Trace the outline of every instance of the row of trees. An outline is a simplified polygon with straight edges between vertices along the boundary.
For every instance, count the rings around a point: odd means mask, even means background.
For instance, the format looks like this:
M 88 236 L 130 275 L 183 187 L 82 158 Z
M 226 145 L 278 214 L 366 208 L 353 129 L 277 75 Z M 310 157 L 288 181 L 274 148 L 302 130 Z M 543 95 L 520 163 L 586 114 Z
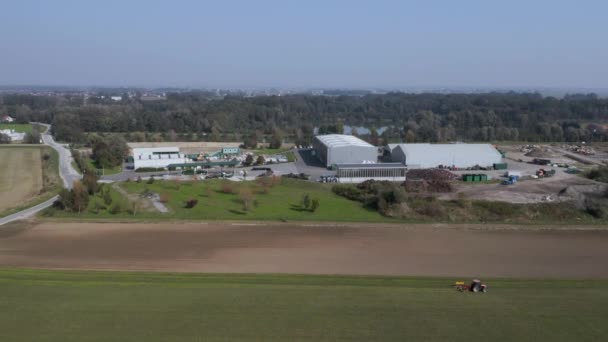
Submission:
M 382 142 L 395 141 L 429 142 L 454 140 L 475 141 L 509 140 L 546 141 L 608 141 L 608 133 L 601 124 L 608 116 L 608 100 L 594 95 L 573 95 L 562 98 L 546 97 L 533 93 L 443 94 L 415 94 L 395 93 L 359 96 L 321 96 L 303 95 L 247 97 L 227 96 L 219 99 L 204 93 L 181 93 L 168 95 L 166 100 L 154 101 L 142 101 L 134 99 L 112 103 L 89 104 L 83 98 L 60 96 L 49 97 L 5 94 L 0 97 L 0 113 L 11 113 L 21 122 L 33 120 L 52 123 L 57 139 L 69 142 L 86 142 L 85 132 L 132 132 L 134 138 L 140 138 L 133 132 L 156 132 L 164 134 L 163 139 L 188 138 L 208 140 L 244 140 L 247 146 L 255 146 L 261 139 L 275 146 L 285 138 L 303 145 L 309 144 L 315 127 L 321 132 L 340 132 L 344 124 L 368 127 L 388 127 L 375 138 Z M 364 136 L 372 140 L 373 133 Z

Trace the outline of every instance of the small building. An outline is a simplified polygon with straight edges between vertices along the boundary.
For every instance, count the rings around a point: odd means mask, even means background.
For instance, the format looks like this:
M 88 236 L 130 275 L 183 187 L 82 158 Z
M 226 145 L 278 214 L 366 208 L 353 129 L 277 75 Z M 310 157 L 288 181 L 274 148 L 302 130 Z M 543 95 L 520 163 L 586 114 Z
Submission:
M 407 167 L 400 163 L 375 163 L 371 164 L 336 164 L 336 177 L 339 183 L 359 183 L 368 180 L 402 182 L 406 180 Z
M 186 154 L 181 153 L 178 147 L 159 147 L 155 148 L 132 148 L 133 166 L 135 170 L 142 168 L 167 168 L 170 164 L 185 163 L 191 162 L 192 160 L 188 158 Z
M 111 100 L 115 101 L 119 101 L 123 100 L 123 97 L 121 96 L 111 96 L 111 98 L 110 96 Z
M 222 155 L 227 156 L 240 154 L 240 150 L 239 147 L 222 147 L 221 151 Z
M 477 166 L 492 166 L 495 164 L 502 163 L 502 157 L 499 151 L 491 144 L 467 144 L 463 143 L 449 144 L 416 143 L 414 144 L 400 144 L 393 148 L 391 152 L 391 158 L 393 162 L 397 162 L 405 164 L 409 168 L 436 168 L 440 166 L 446 167 L 467 168 Z
M 0 134 L 6 135 L 9 137 L 11 141 L 19 141 L 24 140 L 25 137 L 25 133 L 19 132 L 17 132 L 13 129 L 2 129 L 4 130 L 0 130 Z
M 328 167 L 334 164 L 350 164 L 375 163 L 378 158 L 378 151 L 376 147 L 352 135 L 331 134 L 329 135 L 318 135 L 313 138 L 313 146 L 315 153 L 322 162 Z
M 15 119 L 8 115 L 3 115 L 0 121 L 0 122 L 5 123 L 11 123 L 15 121 Z

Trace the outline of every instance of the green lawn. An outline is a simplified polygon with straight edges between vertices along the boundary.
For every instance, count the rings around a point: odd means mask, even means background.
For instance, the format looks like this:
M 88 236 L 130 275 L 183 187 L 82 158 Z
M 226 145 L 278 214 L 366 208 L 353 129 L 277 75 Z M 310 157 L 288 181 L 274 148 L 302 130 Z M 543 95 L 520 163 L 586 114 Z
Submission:
M 608 281 L 489 280 L 489 292 L 485 294 L 460 293 L 449 287 L 455 279 L 426 279 L 422 278 L 272 275 L 170 274 L 154 273 L 84 272 L 0 269 L 0 329 L 3 341 L 208 341 L 223 340 L 291 341 L 298 340 L 327 341 L 341 340 L 376 341 L 602 341 L 608 333 Z
M 125 211 L 113 215 L 104 210 L 97 214 L 93 206 L 95 201 L 90 201 L 88 210 L 80 214 L 63 212 L 51 208 L 44 213 L 48 216 L 60 217 L 138 219 L 175 219 L 242 220 L 352 221 L 369 222 L 385 222 L 393 220 L 384 217 L 375 211 L 364 208 L 360 203 L 348 200 L 332 193 L 327 185 L 289 179 L 282 179 L 279 185 L 268 188 L 267 193 L 262 193 L 262 187 L 255 182 L 240 182 L 223 181 L 231 185 L 236 193 L 242 186 L 251 189 L 256 205 L 248 211 L 244 210 L 238 194 L 221 192 L 222 180 L 212 180 L 200 182 L 155 181 L 152 185 L 144 181 L 138 183 L 134 181 L 121 183 L 121 187 L 133 194 L 140 194 L 146 189 L 159 194 L 169 194 L 170 198 L 167 205 L 171 212 L 166 214 L 155 212 L 141 212 L 133 215 Z M 300 204 L 304 194 L 309 194 L 311 199 L 318 198 L 321 204 L 315 213 L 301 208 Z M 197 199 L 198 203 L 193 209 L 186 209 L 183 204 L 189 199 Z
M 32 131 L 32 125 L 28 124 L 17 124 L 9 123 L 11 124 L 5 123 L 0 123 L 0 130 L 9 129 L 13 129 L 17 132 L 22 132 L 27 133 Z

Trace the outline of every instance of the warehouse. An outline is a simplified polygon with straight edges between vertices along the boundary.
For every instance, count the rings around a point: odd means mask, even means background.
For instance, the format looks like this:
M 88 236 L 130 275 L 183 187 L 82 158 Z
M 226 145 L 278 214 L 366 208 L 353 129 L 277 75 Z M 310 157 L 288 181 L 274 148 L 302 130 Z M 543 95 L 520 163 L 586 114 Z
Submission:
M 319 135 L 314 137 L 313 143 L 314 152 L 323 163 L 328 167 L 334 164 L 348 164 L 371 163 L 376 163 L 378 156 L 378 152 L 376 147 L 356 137 L 349 135 L 329 134 L 331 135 Z
M 402 163 L 380 163 L 376 164 L 336 164 L 336 177 L 339 183 L 359 183 L 368 180 L 402 182 L 406 180 L 406 175 L 407 169 Z
M 185 154 L 181 153 L 178 147 L 159 147 L 155 148 L 132 148 L 133 162 L 133 166 L 135 170 L 142 168 L 166 168 L 169 164 L 184 163 L 192 161 Z
M 467 168 L 477 166 L 492 166 L 493 164 L 502 162 L 502 157 L 495 147 L 490 144 L 466 144 L 462 143 L 450 144 L 439 144 L 417 143 L 415 144 L 400 144 L 393 148 L 391 152 L 391 158 L 393 162 L 397 162 L 405 164 L 409 168 L 427 168 L 446 167 Z

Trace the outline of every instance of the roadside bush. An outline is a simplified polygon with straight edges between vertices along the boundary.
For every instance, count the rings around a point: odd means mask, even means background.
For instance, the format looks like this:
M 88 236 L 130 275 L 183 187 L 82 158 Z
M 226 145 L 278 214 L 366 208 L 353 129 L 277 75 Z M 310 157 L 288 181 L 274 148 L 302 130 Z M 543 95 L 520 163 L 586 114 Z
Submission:
M 121 202 L 120 201 L 116 201 L 110 206 L 109 210 L 110 214 L 114 215 L 119 214 L 122 210 L 123 212 L 123 206 Z
M 608 183 L 608 166 L 601 166 L 593 168 L 586 173 L 586 177 L 593 180 L 601 182 Z
M 156 181 L 155 180 L 154 176 L 152 176 L 148 179 L 147 184 L 152 184 Z
M 185 202 L 185 206 L 184 207 L 188 209 L 194 208 L 198 203 L 198 200 L 196 199 L 189 199 Z
M 332 187 L 332 192 L 338 195 L 354 201 L 362 201 L 364 198 L 364 192 L 358 188 L 352 185 L 344 184 L 337 184 Z

